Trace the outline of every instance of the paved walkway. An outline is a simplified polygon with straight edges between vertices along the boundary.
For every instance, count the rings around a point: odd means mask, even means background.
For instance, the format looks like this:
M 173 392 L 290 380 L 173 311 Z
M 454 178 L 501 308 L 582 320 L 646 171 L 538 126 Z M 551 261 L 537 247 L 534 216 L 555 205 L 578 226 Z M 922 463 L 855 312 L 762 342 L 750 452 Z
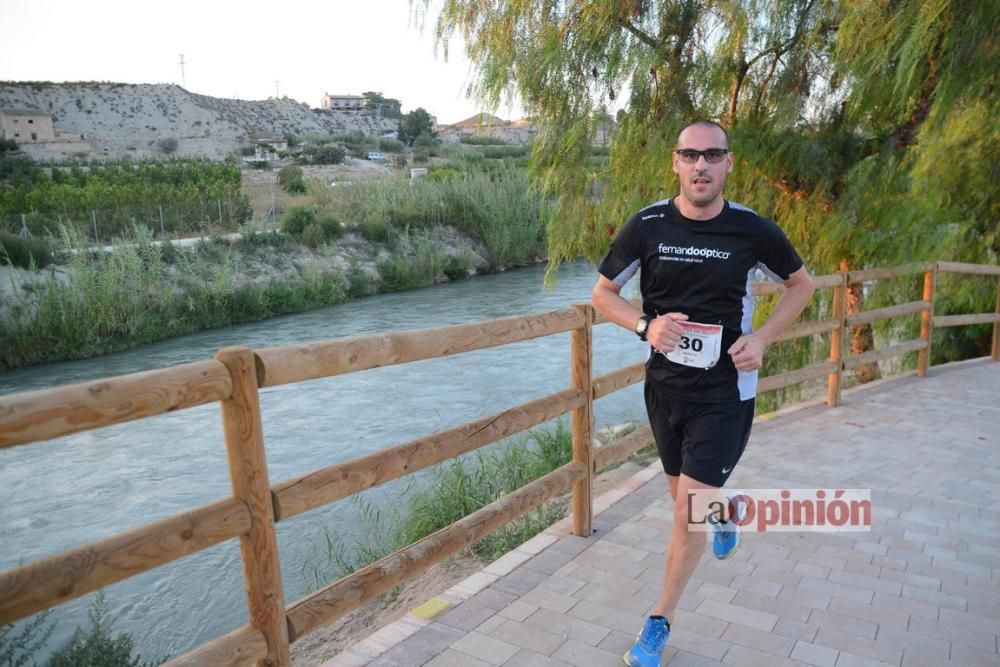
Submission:
M 756 425 L 747 453 L 728 486 L 748 488 L 871 487 L 873 527 L 870 533 L 749 533 L 731 561 L 716 561 L 707 555 L 683 597 L 663 663 L 675 667 L 720 665 L 780 667 L 784 665 L 894 666 L 1000 665 L 1000 507 L 991 501 L 1000 498 L 1000 363 L 973 361 L 933 369 L 929 378 L 903 377 L 845 393 L 842 408 L 806 406 Z M 664 548 L 673 522 L 665 480 L 655 464 L 600 499 L 593 538 L 568 536 L 565 521 L 434 600 L 345 651 L 326 666 L 475 667 L 483 665 L 601 667 L 619 665 L 660 589 Z

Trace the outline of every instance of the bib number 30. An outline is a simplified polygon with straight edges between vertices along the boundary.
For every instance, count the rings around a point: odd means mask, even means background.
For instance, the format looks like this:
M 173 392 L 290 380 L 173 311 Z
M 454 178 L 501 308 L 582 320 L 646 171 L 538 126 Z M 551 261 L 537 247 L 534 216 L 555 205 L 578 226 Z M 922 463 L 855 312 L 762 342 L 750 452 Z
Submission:
M 679 323 L 683 329 L 683 333 L 677 345 L 673 351 L 665 354 L 668 359 L 676 363 L 692 367 L 704 369 L 712 368 L 718 361 L 721 352 L 722 326 L 683 321 Z

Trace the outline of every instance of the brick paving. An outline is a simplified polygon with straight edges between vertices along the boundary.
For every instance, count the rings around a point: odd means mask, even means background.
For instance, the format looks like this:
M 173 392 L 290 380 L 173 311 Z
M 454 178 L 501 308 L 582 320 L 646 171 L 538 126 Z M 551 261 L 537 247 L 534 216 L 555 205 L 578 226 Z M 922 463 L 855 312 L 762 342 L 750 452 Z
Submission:
M 979 360 L 934 368 L 926 379 L 909 375 L 846 392 L 842 406 L 832 410 L 813 403 L 756 423 L 747 452 L 727 486 L 737 488 L 868 488 L 872 489 L 872 532 L 832 533 L 745 533 L 742 547 L 730 561 L 716 561 L 707 554 L 682 598 L 662 664 L 673 667 L 810 665 L 843 667 L 1000 666 L 1000 508 L 987 501 L 1000 497 L 1000 364 Z M 618 665 L 660 591 L 663 553 L 672 525 L 672 504 L 658 462 L 598 499 L 592 538 L 573 537 L 565 520 L 434 600 L 446 610 L 435 615 L 418 609 L 326 662 L 323 667 L 489 666 L 600 667 Z

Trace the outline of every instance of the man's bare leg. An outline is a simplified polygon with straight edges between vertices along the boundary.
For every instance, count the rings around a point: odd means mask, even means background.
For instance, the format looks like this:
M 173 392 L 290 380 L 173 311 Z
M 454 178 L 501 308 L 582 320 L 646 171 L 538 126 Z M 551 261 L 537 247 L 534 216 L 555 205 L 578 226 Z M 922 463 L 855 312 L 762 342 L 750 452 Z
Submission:
M 668 476 L 671 494 L 675 501 L 674 518 L 674 526 L 665 557 L 665 568 L 664 583 L 660 596 L 650 615 L 662 615 L 672 623 L 679 600 L 686 586 L 693 574 L 705 550 L 707 533 L 688 531 L 688 491 L 695 489 L 709 489 L 716 488 L 702 483 L 682 474 L 678 476 Z

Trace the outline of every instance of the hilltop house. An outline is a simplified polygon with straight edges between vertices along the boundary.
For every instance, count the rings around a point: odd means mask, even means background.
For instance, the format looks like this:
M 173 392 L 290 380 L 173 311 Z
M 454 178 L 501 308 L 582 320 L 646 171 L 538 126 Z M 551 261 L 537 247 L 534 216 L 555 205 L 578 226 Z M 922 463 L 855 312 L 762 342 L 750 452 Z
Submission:
M 361 110 L 365 108 L 367 103 L 363 96 L 347 95 L 331 95 L 327 92 L 321 99 L 321 109 L 349 110 Z

